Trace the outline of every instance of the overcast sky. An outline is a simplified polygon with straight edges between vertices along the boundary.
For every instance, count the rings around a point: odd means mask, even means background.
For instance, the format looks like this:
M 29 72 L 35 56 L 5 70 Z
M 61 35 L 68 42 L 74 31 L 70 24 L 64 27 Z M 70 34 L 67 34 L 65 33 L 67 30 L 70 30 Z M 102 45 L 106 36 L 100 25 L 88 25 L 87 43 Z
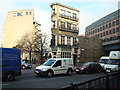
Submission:
M 34 20 L 39 22 L 41 24 L 41 28 L 42 32 L 47 32 L 45 33 L 51 34 L 51 10 L 50 5 L 55 2 L 58 2 L 65 5 L 78 9 L 80 11 L 79 14 L 79 33 L 80 35 L 85 33 L 85 27 L 86 27 L 92 23 L 109 14 L 117 10 L 118 8 L 118 1 L 120 0 L 1 0 L 0 3 L 0 43 L 2 40 L 3 32 L 5 20 L 8 12 L 9 11 L 21 10 L 26 9 L 34 9 L 35 17 L 34 15 Z

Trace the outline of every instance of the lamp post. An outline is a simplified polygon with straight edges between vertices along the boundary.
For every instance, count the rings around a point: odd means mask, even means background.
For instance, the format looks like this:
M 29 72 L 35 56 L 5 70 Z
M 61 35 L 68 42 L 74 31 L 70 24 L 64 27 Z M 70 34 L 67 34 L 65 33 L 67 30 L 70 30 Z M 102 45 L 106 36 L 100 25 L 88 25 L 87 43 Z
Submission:
M 82 54 L 85 49 L 84 48 L 80 48 L 79 60 L 78 62 L 79 64 L 82 57 Z

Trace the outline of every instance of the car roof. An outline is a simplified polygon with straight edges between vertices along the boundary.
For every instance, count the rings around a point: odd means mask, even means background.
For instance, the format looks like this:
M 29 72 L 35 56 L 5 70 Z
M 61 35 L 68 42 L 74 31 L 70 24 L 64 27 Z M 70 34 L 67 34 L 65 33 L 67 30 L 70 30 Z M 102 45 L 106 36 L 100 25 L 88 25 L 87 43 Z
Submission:
M 87 62 L 85 63 L 92 64 L 100 64 L 97 62 Z
M 66 60 L 64 59 L 68 60 L 72 60 L 72 58 L 51 58 L 49 59 L 61 60 Z

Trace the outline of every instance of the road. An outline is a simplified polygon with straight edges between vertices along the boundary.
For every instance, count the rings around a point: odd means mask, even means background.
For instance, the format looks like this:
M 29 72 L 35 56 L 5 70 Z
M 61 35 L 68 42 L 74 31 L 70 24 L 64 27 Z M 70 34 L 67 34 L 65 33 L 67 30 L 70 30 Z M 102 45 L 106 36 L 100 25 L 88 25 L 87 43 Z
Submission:
M 57 88 L 66 87 L 64 86 L 68 85 L 73 82 L 77 83 L 80 82 L 92 79 L 93 78 L 99 77 L 100 76 L 104 74 L 105 73 L 101 73 L 87 74 L 79 74 L 73 73 L 73 75 L 72 76 L 62 75 L 55 75 L 54 77 L 50 78 L 49 78 L 42 76 L 38 76 L 34 74 L 34 69 L 25 69 L 23 70 L 22 71 L 22 75 L 18 77 L 16 77 L 15 81 L 11 81 L 7 82 L 9 81 L 4 81 L 2 82 L 2 86 L 3 90 L 5 89 L 3 88 L 22 88 L 20 89 L 25 88 L 34 88 L 32 89 L 39 88 L 44 88 L 42 89 L 48 88 L 59 89 Z

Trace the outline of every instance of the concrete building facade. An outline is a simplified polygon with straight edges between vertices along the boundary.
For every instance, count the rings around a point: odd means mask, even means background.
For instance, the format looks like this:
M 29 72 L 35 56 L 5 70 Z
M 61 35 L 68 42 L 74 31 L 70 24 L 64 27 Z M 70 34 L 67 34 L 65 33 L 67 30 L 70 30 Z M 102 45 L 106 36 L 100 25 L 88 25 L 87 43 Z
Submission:
M 52 11 L 51 18 L 52 27 L 51 25 L 52 36 L 51 43 L 52 52 L 52 56 L 55 57 L 67 58 L 74 57 L 72 58 L 77 59 L 78 49 L 78 44 L 79 28 L 79 10 L 70 7 L 59 3 L 53 3 L 51 6 Z
M 119 50 L 120 52 L 120 46 L 119 48 L 120 44 L 120 9 L 117 10 L 102 18 L 98 20 L 90 25 L 86 27 L 85 36 L 90 37 L 94 37 L 101 38 L 103 41 L 103 45 L 104 55 L 109 55 L 109 52 L 113 50 Z
M 32 23 L 34 22 L 34 10 L 32 9 L 29 10 L 25 10 L 13 11 L 8 12 L 8 14 L 4 25 L 4 29 L 3 42 L 3 47 L 8 48 L 12 48 L 16 46 L 17 45 L 18 45 L 19 40 L 20 40 L 27 34 L 29 34 L 30 37 L 32 34 L 32 37 L 37 38 L 37 34 L 38 30 L 35 29 L 36 24 Z M 21 58 L 24 59 L 30 60 L 29 55 L 29 51 L 21 51 Z M 34 52 L 36 53 L 32 52 L 32 59 L 39 59 L 39 57 L 38 53 Z
M 97 63 L 102 55 L 102 40 L 98 38 L 94 37 L 89 37 L 79 36 L 79 46 L 78 47 L 80 48 L 80 52 L 79 50 L 80 54 L 78 58 L 77 65 L 79 66 L 84 63 L 87 62 L 93 62 L 96 61 Z
M 3 42 L 3 47 L 7 47 L 10 48 L 16 45 L 19 39 L 20 41 L 21 37 L 27 33 L 33 32 L 34 31 L 33 27 L 34 17 L 34 11 L 32 8 L 31 10 L 27 10 L 13 11 L 8 12 L 8 14 L 4 25 L 4 29 Z

